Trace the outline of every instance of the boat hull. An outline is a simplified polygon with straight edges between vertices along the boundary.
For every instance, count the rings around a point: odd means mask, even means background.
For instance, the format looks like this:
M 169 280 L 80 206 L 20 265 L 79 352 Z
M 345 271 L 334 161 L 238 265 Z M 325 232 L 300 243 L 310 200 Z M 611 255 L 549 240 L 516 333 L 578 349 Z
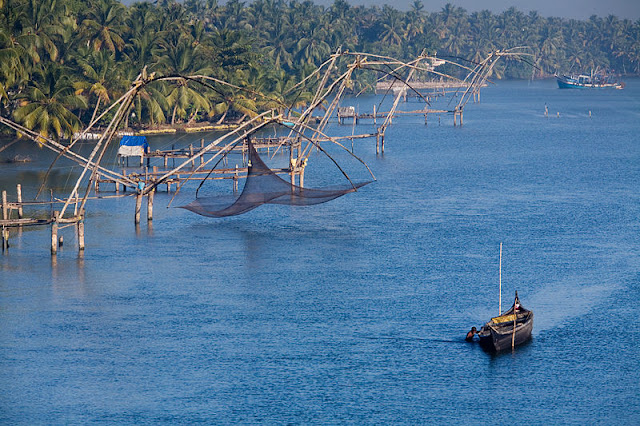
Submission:
M 533 327 L 533 312 L 529 312 L 529 316 L 525 322 L 516 324 L 515 333 L 512 327 L 497 327 L 488 323 L 483 326 L 479 334 L 480 344 L 485 350 L 498 352 L 520 345 L 530 340 Z
M 580 83 L 575 81 L 571 81 L 567 79 L 560 77 L 556 77 L 558 86 L 561 89 L 622 89 L 624 86 L 620 83 L 604 83 L 600 84 L 588 83 Z

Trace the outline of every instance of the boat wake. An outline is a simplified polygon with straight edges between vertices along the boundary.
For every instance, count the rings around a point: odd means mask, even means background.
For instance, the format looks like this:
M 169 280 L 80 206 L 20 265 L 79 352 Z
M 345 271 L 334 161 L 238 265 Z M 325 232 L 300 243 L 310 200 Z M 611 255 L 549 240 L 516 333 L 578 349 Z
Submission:
M 527 299 L 536 309 L 536 321 L 535 334 L 561 326 L 572 319 L 581 316 L 600 305 L 616 291 L 622 288 L 619 283 L 607 282 L 587 286 L 577 280 L 567 280 L 546 287 L 535 293 L 528 295 Z

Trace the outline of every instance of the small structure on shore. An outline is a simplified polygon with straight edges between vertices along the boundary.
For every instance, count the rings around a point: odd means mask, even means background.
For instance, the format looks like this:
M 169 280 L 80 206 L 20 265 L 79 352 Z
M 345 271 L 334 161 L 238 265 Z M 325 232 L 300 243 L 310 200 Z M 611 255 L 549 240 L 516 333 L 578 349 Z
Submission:
M 140 157 L 140 165 L 142 165 L 144 160 L 145 154 L 149 152 L 149 145 L 145 136 L 128 136 L 128 135 L 121 138 L 117 156 L 123 162 L 130 157 Z

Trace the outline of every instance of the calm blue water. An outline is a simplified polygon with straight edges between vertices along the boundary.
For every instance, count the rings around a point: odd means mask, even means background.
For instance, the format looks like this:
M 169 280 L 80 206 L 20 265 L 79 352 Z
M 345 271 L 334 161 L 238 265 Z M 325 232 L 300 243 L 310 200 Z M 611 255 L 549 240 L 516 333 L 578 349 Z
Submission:
M 640 336 L 635 305 L 640 296 L 640 80 L 629 80 L 623 91 L 560 91 L 553 82 L 502 82 L 483 91 L 482 104 L 468 104 L 462 128 L 453 128 L 451 116 L 431 117 L 427 128 L 420 117 L 400 117 L 387 132 L 385 156 L 375 156 L 375 141 L 355 141 L 355 152 L 370 165 L 378 181 L 333 202 L 312 207 L 264 206 L 239 217 L 211 219 L 166 206 L 170 197 L 162 191 L 156 197 L 154 225 L 134 228 L 132 197 L 89 202 L 86 224 L 86 254 L 79 259 L 73 229 L 62 231 L 66 242 L 54 262 L 49 254 L 50 228 L 13 232 L 9 253 L 0 257 L 0 422 L 8 424 L 156 423 L 387 423 L 558 424 L 640 424 Z M 525 307 L 536 311 L 533 342 L 512 353 L 494 356 L 463 340 L 468 328 L 479 325 L 498 312 L 498 243 L 503 242 L 503 308 L 510 306 L 516 288 Z M 52 155 L 32 148 L 33 163 L 0 165 L 0 182 L 12 198 L 16 179 L 31 184 L 24 192 L 33 195 L 39 171 Z M 306 185 L 331 179 L 314 156 L 307 171 Z M 61 166 L 55 170 L 51 185 L 61 187 L 73 182 L 73 170 Z M 370 109 L 374 98 L 362 98 L 359 110 Z M 370 132 L 372 124 L 362 123 L 355 131 Z M 164 146 L 173 142 L 160 137 L 151 143 Z M 351 133 L 351 126 L 342 126 L 334 132 Z M 546 103 L 551 117 L 543 117 Z

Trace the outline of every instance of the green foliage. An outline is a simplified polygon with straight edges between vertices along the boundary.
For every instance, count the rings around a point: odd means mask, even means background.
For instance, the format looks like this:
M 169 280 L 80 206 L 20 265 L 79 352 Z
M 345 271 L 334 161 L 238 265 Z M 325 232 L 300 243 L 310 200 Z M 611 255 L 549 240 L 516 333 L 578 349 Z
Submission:
M 297 109 L 312 98 L 313 88 L 306 88 L 302 93 L 289 91 L 338 49 L 377 54 L 409 61 L 424 51 L 473 67 L 492 51 L 527 45 L 533 56 L 530 63 L 504 61 L 495 66 L 492 78 L 522 78 L 541 77 L 554 72 L 585 71 L 599 67 L 626 74 L 640 74 L 640 23 L 609 16 L 604 18 L 594 16 L 586 21 L 544 18 L 533 12 L 524 14 L 513 7 L 497 15 L 485 10 L 471 14 L 449 3 L 439 12 L 427 13 L 421 0 L 415 0 L 407 13 L 389 6 L 379 7 L 351 6 L 346 0 L 335 0 L 328 8 L 306 0 L 256 0 L 252 2 L 207 0 L 140 2 L 127 7 L 115 0 L 0 0 L 0 112 L 11 114 L 25 126 L 59 138 L 88 123 L 113 101 L 123 94 L 143 68 L 159 76 L 198 74 L 211 76 L 249 90 L 244 91 L 216 85 L 196 86 L 188 80 L 146 86 L 137 96 L 129 124 L 143 126 L 208 119 L 216 121 L 253 114 L 265 107 L 283 108 L 283 103 Z M 353 90 L 365 89 L 375 84 L 376 74 L 363 71 L 353 83 Z
M 84 97 L 76 93 L 72 84 L 69 71 L 60 65 L 54 64 L 46 68 L 37 70 L 33 75 L 33 79 L 17 97 L 19 106 L 14 110 L 14 118 L 27 128 L 37 131 L 43 136 L 58 139 L 71 136 L 80 129 L 81 122 L 71 111 L 88 107 Z

